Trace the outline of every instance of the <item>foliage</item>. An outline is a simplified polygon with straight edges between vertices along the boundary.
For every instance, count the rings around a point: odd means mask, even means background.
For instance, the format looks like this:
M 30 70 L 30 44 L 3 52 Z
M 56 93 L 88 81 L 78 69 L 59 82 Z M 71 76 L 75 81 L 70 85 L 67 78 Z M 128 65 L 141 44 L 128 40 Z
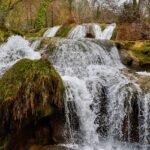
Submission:
M 19 119 L 18 120 L 22 119 L 26 116 L 32 112 L 32 114 L 36 114 L 39 112 L 46 115 L 49 111 L 49 106 L 53 105 L 57 106 L 59 108 L 63 107 L 63 94 L 64 88 L 63 83 L 60 77 L 52 66 L 48 61 L 44 60 L 30 61 L 32 60 L 30 60 L 25 59 L 20 61 L 16 64 L 9 70 L 6 72 L 0 80 L 0 102 L 3 109 L 1 109 L 6 111 L 4 117 L 2 118 L 7 120 L 7 116 L 11 115 L 6 113 L 11 112 L 12 118 L 15 120 Z M 8 112 L 4 109 L 8 109 L 9 105 L 12 105 L 11 110 Z
M 50 1 L 51 0 L 42 0 L 39 8 L 35 22 L 35 28 L 38 29 L 39 29 L 46 26 L 47 21 L 46 18 L 46 13 L 48 6 L 48 5 Z

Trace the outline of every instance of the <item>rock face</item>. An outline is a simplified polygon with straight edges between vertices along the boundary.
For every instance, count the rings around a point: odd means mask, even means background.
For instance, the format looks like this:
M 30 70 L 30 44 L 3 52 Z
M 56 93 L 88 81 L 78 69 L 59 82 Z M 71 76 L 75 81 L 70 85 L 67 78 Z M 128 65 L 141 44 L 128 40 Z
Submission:
M 53 122 L 56 116 L 58 120 L 62 120 L 59 126 L 64 126 L 65 118 L 63 107 L 64 107 L 63 95 L 64 89 L 63 83 L 60 77 L 53 67 L 48 61 L 44 60 L 32 61 L 25 59 L 15 64 L 11 69 L 6 72 L 0 80 L 0 144 L 2 148 L 9 149 L 18 150 L 21 146 L 28 147 L 28 145 L 37 144 L 45 145 L 50 144 L 54 144 L 57 140 L 57 143 L 64 141 L 63 137 L 60 142 L 58 138 L 55 142 L 55 134 L 58 136 L 58 133 L 53 132 Z M 65 128 L 61 128 L 61 136 L 63 136 L 63 129 Z
M 150 71 L 150 44 L 149 46 L 150 41 L 120 41 L 116 41 L 115 43 L 119 51 L 121 59 L 123 64 L 132 69 L 137 70 L 143 70 Z

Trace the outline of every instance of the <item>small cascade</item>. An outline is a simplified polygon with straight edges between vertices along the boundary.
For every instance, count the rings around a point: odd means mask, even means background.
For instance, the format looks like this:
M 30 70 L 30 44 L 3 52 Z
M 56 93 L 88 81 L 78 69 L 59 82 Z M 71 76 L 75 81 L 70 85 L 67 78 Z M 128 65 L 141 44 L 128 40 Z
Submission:
M 122 65 L 118 52 L 115 46 L 108 41 L 103 41 L 96 39 L 68 39 L 60 42 L 58 46 L 49 59 L 55 66 L 64 81 L 66 88 L 65 102 L 67 123 L 71 137 L 70 143 L 79 145 L 77 149 L 86 150 L 125 150 L 143 149 L 149 145 L 149 129 L 150 121 L 149 117 L 150 103 L 149 95 L 145 95 L 138 84 L 136 82 L 137 78 L 132 76 L 132 79 L 124 72 L 125 66 Z M 140 140 L 142 144 L 139 146 Z
M 30 47 L 34 50 L 36 50 L 37 49 L 41 42 L 42 38 L 39 38 L 35 40 L 31 42 L 31 43 Z
M 138 84 L 138 76 L 149 76 L 149 73 L 145 72 L 137 72 L 135 77 L 132 73 L 129 73 L 126 67 L 121 62 L 117 48 L 109 41 L 104 38 L 110 38 L 115 27 L 115 24 L 109 25 L 103 32 L 98 24 L 85 24 L 78 26 L 71 31 L 69 35 L 70 39 L 61 40 L 57 45 L 56 49 L 51 52 L 49 59 L 55 67 L 63 79 L 65 87 L 65 93 L 64 97 L 65 101 L 66 129 L 69 133 L 68 142 L 65 146 L 79 150 L 150 150 L 150 93 L 142 89 Z M 0 46 L 0 75 L 1 75 L 14 64 L 19 60 L 25 58 L 32 59 L 32 60 L 41 58 L 40 53 L 34 51 L 38 46 L 42 39 L 35 40 L 32 44 L 20 36 L 11 36 L 6 43 Z M 93 38 L 85 38 L 88 33 L 95 37 Z
M 110 40 L 112 36 L 113 32 L 116 27 L 116 24 L 114 23 L 112 24 L 107 26 L 104 30 L 101 35 L 101 38 L 99 39 L 106 39 Z
M 99 39 L 105 39 L 110 40 L 112 36 L 113 32 L 116 27 L 116 24 L 114 23 L 107 26 L 104 30 L 105 31 L 102 31 L 100 26 L 99 24 L 89 23 L 90 24 L 86 24 L 78 25 L 70 31 L 69 36 L 68 34 L 68 38 L 74 39 L 78 39 L 88 37 Z
M 34 51 L 30 46 L 30 43 L 26 40 L 20 36 L 12 36 L 8 38 L 8 41 L 0 46 L 0 75 L 1 75 L 9 68 L 19 60 L 25 58 L 34 60 L 35 59 L 40 59 L 41 57 L 39 53 Z
M 54 37 L 58 31 L 62 26 L 55 26 L 51 28 L 50 28 L 44 33 L 43 37 Z

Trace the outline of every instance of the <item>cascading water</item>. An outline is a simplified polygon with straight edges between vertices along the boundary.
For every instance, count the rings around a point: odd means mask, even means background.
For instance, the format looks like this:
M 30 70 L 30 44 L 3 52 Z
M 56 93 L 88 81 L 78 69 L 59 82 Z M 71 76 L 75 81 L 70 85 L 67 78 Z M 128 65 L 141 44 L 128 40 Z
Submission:
M 66 92 L 65 99 L 67 124 L 68 126 L 71 139 L 69 143 L 77 144 L 76 149 L 85 150 L 116 150 L 139 149 L 146 150 L 149 137 L 149 118 L 148 114 L 150 109 L 149 105 L 150 103 L 150 94 L 145 95 L 136 82 L 136 77 L 132 77 L 132 79 L 124 72 L 125 68 L 121 63 L 118 52 L 115 46 L 108 41 L 102 41 L 94 39 L 68 39 L 60 42 L 50 58 L 50 60 L 55 66 L 64 81 L 66 88 Z M 140 145 L 136 143 L 143 143 Z
M 51 53 L 50 60 L 55 66 L 64 81 L 66 89 L 65 96 L 66 126 L 70 135 L 68 142 L 70 147 L 80 150 L 150 150 L 150 119 L 149 115 L 150 111 L 150 93 L 144 93 L 144 92 L 137 83 L 137 77 L 135 77 L 131 74 L 126 73 L 126 68 L 121 62 L 119 56 L 118 51 L 114 45 L 110 41 L 95 39 L 85 39 L 83 35 L 82 39 L 75 38 L 63 40 L 59 42 L 57 48 Z M 6 43 L 0 46 L 0 76 L 15 63 L 19 60 L 24 58 L 33 59 L 41 59 L 40 53 L 33 51 L 39 43 L 31 44 L 23 38 L 19 36 L 11 36 Z M 145 72 L 137 72 L 142 76 L 149 76 L 149 73 Z M 95 32 L 95 38 L 100 36 L 102 34 Z M 94 26 L 92 30 L 99 30 L 98 26 Z M 107 32 L 109 37 L 112 33 L 111 32 Z M 112 30 L 113 24 L 110 30 Z
M 30 43 L 26 40 L 20 36 L 12 36 L 9 38 L 8 39 L 7 43 L 4 44 L 0 46 L 0 75 L 1 75 L 9 68 L 19 60 L 25 58 L 33 60 L 36 59 L 40 59 L 41 57 L 40 53 L 36 52 L 30 47 Z
M 113 32 L 116 27 L 116 24 L 114 23 L 112 24 L 107 26 L 106 29 L 105 28 L 101 35 L 101 38 L 99 39 L 106 39 L 110 40 L 112 36 Z
M 62 26 L 55 26 L 51 28 L 50 28 L 44 33 L 43 37 L 54 37 L 58 31 L 61 27 Z
M 89 23 L 90 24 L 86 24 L 78 25 L 70 31 L 69 36 L 68 34 L 68 38 L 74 39 L 78 39 L 88 37 L 90 35 L 97 39 L 105 39 L 110 40 L 112 36 L 113 32 L 116 27 L 116 24 L 115 23 L 108 25 L 102 32 L 102 30 L 99 24 Z

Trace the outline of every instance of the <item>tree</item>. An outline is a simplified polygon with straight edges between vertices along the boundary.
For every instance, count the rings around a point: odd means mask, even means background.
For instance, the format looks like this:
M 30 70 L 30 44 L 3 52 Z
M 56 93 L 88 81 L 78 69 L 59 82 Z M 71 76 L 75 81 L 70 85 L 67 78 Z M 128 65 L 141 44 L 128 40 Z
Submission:
M 68 4 L 70 15 L 72 15 L 73 4 L 74 0 L 68 0 Z
M 12 11 L 15 7 L 16 5 L 23 1 L 24 0 L 0 0 L 0 26 L 3 27 L 7 27 L 5 26 L 6 20 L 7 18 L 11 10 Z
M 35 22 L 35 28 L 38 29 L 43 28 L 41 27 L 46 27 L 47 23 L 47 15 L 46 14 L 49 4 L 52 0 L 42 0 L 38 11 L 37 14 L 37 16 Z

